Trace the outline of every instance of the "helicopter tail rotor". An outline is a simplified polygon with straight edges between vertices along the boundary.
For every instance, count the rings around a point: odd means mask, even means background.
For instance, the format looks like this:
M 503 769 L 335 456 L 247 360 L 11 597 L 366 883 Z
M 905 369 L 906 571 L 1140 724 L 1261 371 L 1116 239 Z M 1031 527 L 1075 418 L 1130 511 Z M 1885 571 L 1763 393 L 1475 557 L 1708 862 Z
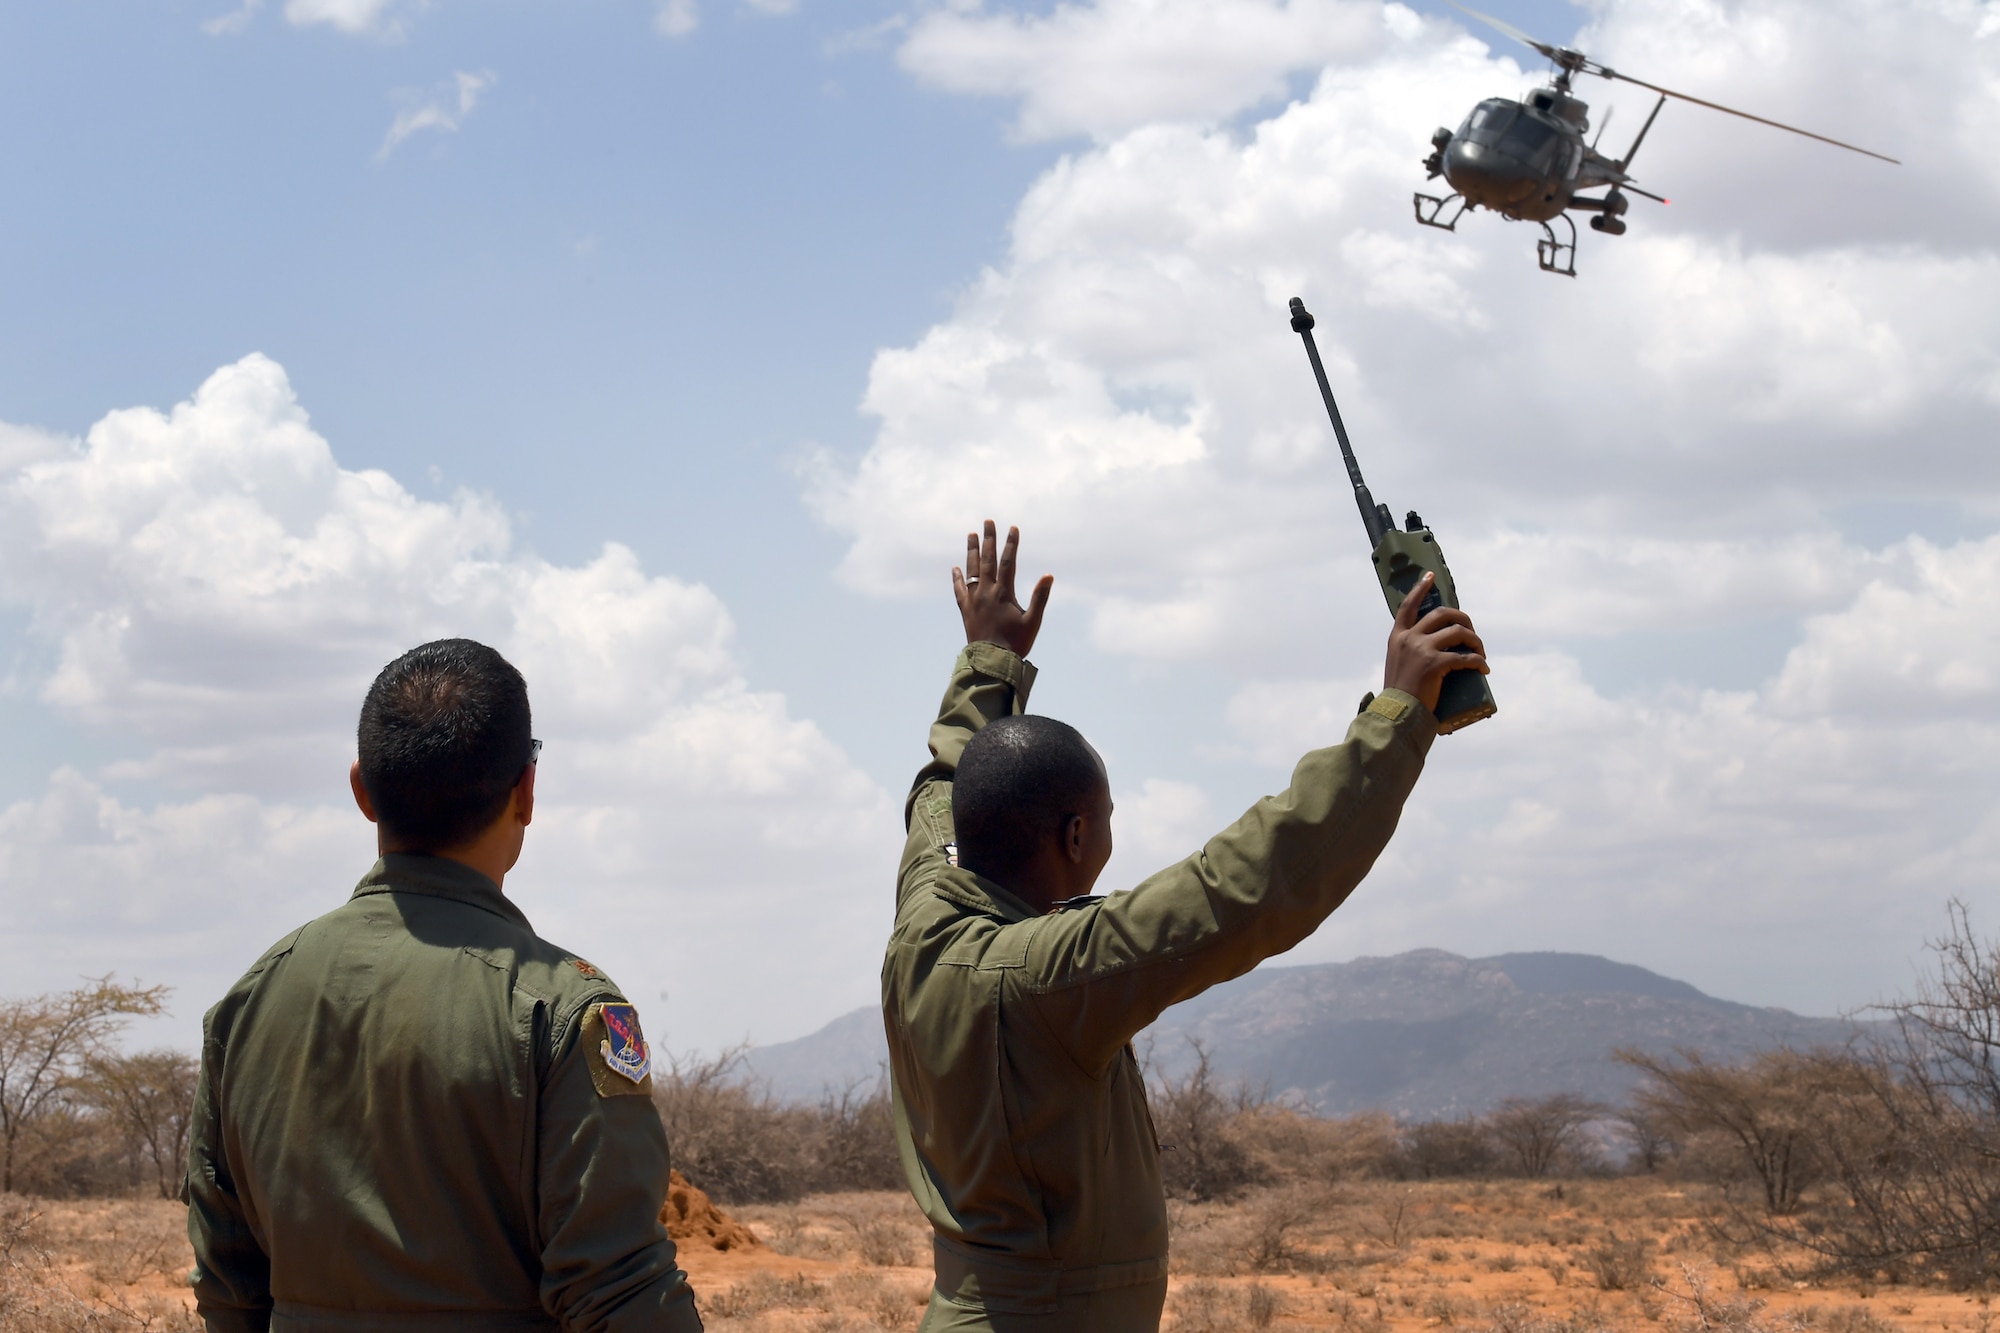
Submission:
M 1616 110 L 1616 105 L 1606 107 L 1603 119 L 1599 126 L 1596 136 L 1591 141 L 1590 148 L 1594 152 L 1611 122 Z

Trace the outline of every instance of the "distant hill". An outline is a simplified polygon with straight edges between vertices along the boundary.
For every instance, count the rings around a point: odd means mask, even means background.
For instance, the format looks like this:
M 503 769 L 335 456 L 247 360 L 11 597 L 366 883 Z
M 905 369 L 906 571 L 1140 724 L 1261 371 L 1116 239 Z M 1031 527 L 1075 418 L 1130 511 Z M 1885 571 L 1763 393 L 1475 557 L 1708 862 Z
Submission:
M 1169 1010 L 1136 1044 L 1154 1071 L 1175 1078 L 1192 1066 L 1198 1041 L 1223 1079 L 1247 1082 L 1332 1115 L 1376 1108 L 1417 1119 L 1480 1112 L 1505 1097 L 1574 1092 L 1609 1102 L 1622 1101 L 1635 1082 L 1632 1072 L 1609 1058 L 1620 1046 L 1660 1052 L 1687 1046 L 1726 1060 L 1784 1044 L 1798 1047 L 1842 1044 L 1858 1031 L 1855 1023 L 1733 1003 L 1639 967 L 1581 953 L 1520 953 L 1473 959 L 1429 949 L 1338 964 L 1264 968 Z M 887 1060 L 879 1011 L 869 1006 L 842 1016 L 811 1036 L 751 1051 L 750 1067 L 785 1098 L 813 1098 L 826 1088 L 874 1082 Z

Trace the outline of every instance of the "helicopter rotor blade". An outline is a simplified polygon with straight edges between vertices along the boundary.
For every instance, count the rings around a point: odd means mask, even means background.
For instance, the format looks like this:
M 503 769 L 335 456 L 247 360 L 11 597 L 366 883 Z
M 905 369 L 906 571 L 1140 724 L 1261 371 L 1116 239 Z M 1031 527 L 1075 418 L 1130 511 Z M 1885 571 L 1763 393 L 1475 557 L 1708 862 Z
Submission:
M 1585 68 L 1590 72 L 1612 80 L 1628 82 L 1668 97 L 1684 101 L 1796 134 L 1893 164 L 1902 165 L 1898 159 L 1800 128 L 1666 88 L 1622 73 L 1594 62 L 1587 62 Z
M 1502 33 L 1534 49 L 1547 58 L 1553 60 L 1557 58 L 1557 47 L 1539 40 L 1503 21 L 1459 3 L 1455 0 L 1445 0 L 1453 7 L 1468 15 L 1485 23 Z

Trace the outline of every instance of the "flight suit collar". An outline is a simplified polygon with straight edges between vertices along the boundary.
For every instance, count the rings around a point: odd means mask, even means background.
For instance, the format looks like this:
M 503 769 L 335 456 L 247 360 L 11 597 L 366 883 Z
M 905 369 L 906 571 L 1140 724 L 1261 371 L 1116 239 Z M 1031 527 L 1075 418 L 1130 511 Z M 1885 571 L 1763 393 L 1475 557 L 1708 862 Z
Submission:
M 956 904 L 1009 923 L 1032 919 L 1042 914 L 1017 896 L 994 881 L 960 867 L 950 866 L 940 872 L 933 887 L 935 894 Z
M 468 866 L 446 857 L 413 853 L 389 853 L 381 857 L 354 890 L 353 898 L 382 893 L 412 893 L 444 898 L 482 909 L 532 931 L 526 916 L 491 879 Z

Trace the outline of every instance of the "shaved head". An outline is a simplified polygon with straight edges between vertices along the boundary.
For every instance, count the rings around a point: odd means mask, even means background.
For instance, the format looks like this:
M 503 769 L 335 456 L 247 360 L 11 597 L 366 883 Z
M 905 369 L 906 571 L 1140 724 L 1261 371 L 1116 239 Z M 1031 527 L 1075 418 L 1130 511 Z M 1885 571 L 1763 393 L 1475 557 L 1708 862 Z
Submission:
M 1032 859 L 1043 842 L 1061 839 L 1071 818 L 1093 812 L 1108 784 L 1102 761 L 1081 734 L 1066 724 L 1037 714 L 1001 717 L 980 730 L 966 746 L 953 779 L 953 816 L 961 867 L 1004 883 Z

